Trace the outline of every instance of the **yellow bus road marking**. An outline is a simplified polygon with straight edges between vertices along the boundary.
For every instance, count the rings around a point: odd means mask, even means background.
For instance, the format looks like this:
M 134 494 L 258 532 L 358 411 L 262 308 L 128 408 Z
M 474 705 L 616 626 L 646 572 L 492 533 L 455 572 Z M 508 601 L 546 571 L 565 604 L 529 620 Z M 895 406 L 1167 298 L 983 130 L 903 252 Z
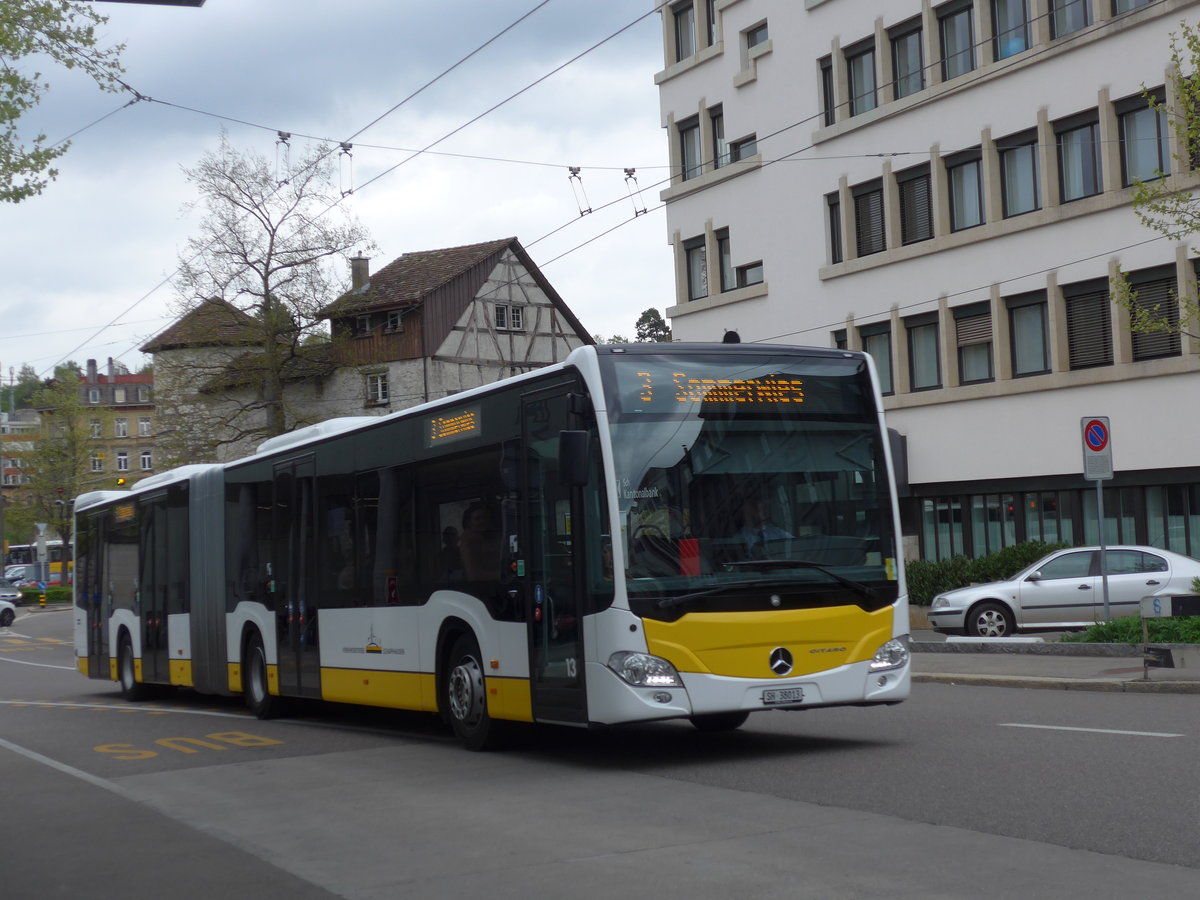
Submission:
M 163 738 L 154 741 L 155 745 L 177 752 L 187 754 L 200 753 L 204 750 L 225 751 L 231 747 L 252 748 L 283 745 L 283 741 L 239 731 L 237 732 L 222 732 L 205 735 L 209 740 L 183 737 Z M 161 755 L 157 750 L 143 749 L 127 743 L 97 745 L 93 750 L 98 753 L 109 755 L 118 760 L 129 761 L 150 759 Z

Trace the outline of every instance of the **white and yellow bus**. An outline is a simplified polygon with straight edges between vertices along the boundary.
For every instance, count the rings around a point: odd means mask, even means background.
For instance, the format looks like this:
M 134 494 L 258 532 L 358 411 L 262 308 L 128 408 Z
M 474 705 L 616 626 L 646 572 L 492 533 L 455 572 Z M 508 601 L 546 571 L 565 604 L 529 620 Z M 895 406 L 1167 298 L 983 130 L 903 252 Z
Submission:
M 493 747 L 512 721 L 585 726 L 686 718 L 704 731 L 737 728 L 752 712 L 901 702 L 910 690 L 908 617 L 889 444 L 872 360 L 862 353 L 769 345 L 638 344 L 583 347 L 555 365 L 383 417 L 337 419 L 266 441 L 252 457 L 222 465 L 188 466 L 143 480 L 130 491 L 85 493 L 76 500 L 75 637 L 80 672 L 118 682 L 129 700 L 172 684 L 214 694 L 242 694 L 258 716 L 276 716 L 288 698 L 309 698 L 440 713 L 468 748 Z

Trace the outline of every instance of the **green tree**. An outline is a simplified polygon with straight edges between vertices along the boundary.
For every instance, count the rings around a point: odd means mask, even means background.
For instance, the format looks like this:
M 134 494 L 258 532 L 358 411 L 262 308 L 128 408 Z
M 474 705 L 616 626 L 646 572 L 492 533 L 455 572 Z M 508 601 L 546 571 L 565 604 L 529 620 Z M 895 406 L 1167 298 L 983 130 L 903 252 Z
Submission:
M 0 201 L 16 203 L 41 193 L 58 172 L 50 165 L 67 151 L 69 144 L 47 145 L 45 135 L 38 135 L 28 142 L 23 141 L 17 121 L 38 104 L 49 87 L 40 72 L 30 70 L 29 65 L 49 61 L 67 69 L 77 69 L 89 75 L 102 90 L 117 91 L 122 87 L 119 77 L 123 72 L 118 59 L 123 46 L 100 48 L 95 29 L 107 22 L 107 18 L 95 12 L 91 5 L 70 0 L 4 0 L 0 5 L 0 120 L 4 123 L 0 133 Z
M 4 411 L 11 412 L 21 409 L 27 409 L 32 407 L 32 397 L 43 385 L 32 365 L 26 363 L 21 365 L 17 373 L 13 384 L 4 386 L 2 396 L 3 400 L 1 405 Z
M 670 342 L 672 338 L 672 331 L 656 308 L 651 308 L 644 311 L 636 322 L 636 342 Z
M 284 384 L 291 378 L 307 379 L 327 371 L 333 363 L 326 325 L 317 312 L 344 291 L 345 258 L 355 249 L 373 250 L 366 230 L 339 206 L 341 195 L 333 185 L 332 156 L 322 147 L 314 147 L 283 173 L 261 155 L 235 149 L 224 135 L 219 146 L 185 173 L 200 194 L 196 204 L 206 213 L 182 256 L 177 284 L 183 316 L 221 303 L 226 311 L 209 340 L 193 334 L 193 343 L 215 348 L 206 355 L 193 354 L 183 366 L 156 356 L 156 388 L 159 418 L 172 424 L 173 431 L 163 436 L 164 459 L 173 464 L 218 459 L 222 447 L 256 442 L 284 433 L 302 422 L 299 414 L 285 408 Z M 232 322 L 237 340 L 227 340 L 221 332 Z
M 593 335 L 593 339 L 596 344 L 617 344 L 630 343 L 631 341 L 627 337 L 619 335 L 613 335 L 607 338 L 602 337 L 599 333 Z
M 23 472 L 31 481 L 21 489 L 22 502 L 9 507 L 8 515 L 23 533 L 32 534 L 34 523 L 45 522 L 52 537 L 57 537 L 68 545 L 72 536 L 72 499 L 85 491 L 95 488 L 90 471 L 91 456 L 98 446 L 90 425 L 99 413 L 83 401 L 78 373 L 67 371 L 66 376 L 43 387 L 33 396 L 33 404 L 42 414 L 41 434 L 20 454 Z
M 1174 101 L 1169 107 L 1153 92 L 1143 89 L 1142 94 L 1148 105 L 1166 119 L 1176 138 L 1172 170 L 1177 173 L 1191 173 L 1200 165 L 1200 28 L 1183 22 L 1178 33 L 1172 33 L 1170 45 L 1170 94 Z M 1187 240 L 1200 230 L 1200 198 L 1189 189 L 1183 189 L 1170 177 L 1158 170 L 1152 180 L 1135 182 L 1132 209 L 1143 225 L 1171 240 Z M 1165 305 L 1139 302 L 1138 293 L 1122 270 L 1110 283 L 1113 302 L 1127 311 L 1132 331 L 1142 334 L 1184 334 L 1194 337 L 1200 336 L 1200 299 L 1194 289 L 1173 293 Z

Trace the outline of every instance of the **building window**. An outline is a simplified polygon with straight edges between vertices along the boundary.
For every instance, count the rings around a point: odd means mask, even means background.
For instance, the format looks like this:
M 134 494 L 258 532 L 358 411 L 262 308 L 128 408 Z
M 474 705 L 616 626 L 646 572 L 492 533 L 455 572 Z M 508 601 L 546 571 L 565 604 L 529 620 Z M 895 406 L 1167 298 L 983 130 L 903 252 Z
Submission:
M 1148 318 L 1157 321 L 1156 330 L 1132 331 L 1132 356 L 1135 361 L 1181 356 L 1181 346 L 1179 330 L 1179 305 L 1177 297 L 1175 272 L 1173 264 L 1129 274 L 1128 281 L 1134 293 L 1132 302 L 1134 309 L 1142 312 Z
M 1151 2 L 1151 0 L 1113 0 L 1113 14 L 1116 15 L 1134 10 Z
M 96 388 L 90 388 L 88 391 L 88 402 L 91 404 L 98 404 L 100 401 L 100 391 Z
M 392 333 L 403 331 L 402 316 L 399 310 L 386 311 L 385 331 Z
M 766 42 L 769 38 L 768 26 L 766 22 L 762 23 L 744 31 L 744 46 L 748 50 Z
M 371 316 L 367 314 L 356 316 L 354 328 L 356 335 L 365 336 L 369 334 L 371 330 Z
M 1005 299 L 1009 317 L 1012 367 L 1014 377 L 1043 374 L 1050 372 L 1050 361 L 1047 325 L 1047 304 L 1044 292 L 1034 292 Z
M 971 0 L 960 0 L 947 4 L 938 10 L 943 80 L 949 80 L 971 71 L 975 68 L 973 25 L 973 6 Z
M 834 77 L 832 60 L 829 56 L 819 61 L 821 92 L 821 105 L 823 113 L 823 121 L 825 126 L 833 125 L 836 120 L 836 106 L 834 88 Z
M 881 252 L 886 249 L 886 240 L 883 207 L 883 194 L 881 182 L 876 181 L 855 188 L 853 192 L 855 217 L 856 249 L 859 257 Z
M 143 450 L 140 454 L 140 466 L 142 471 L 148 471 L 153 469 L 152 455 L 152 451 L 148 450 Z
M 830 263 L 835 264 L 842 262 L 843 258 L 840 198 L 839 193 L 830 193 L 826 198 L 828 214 L 827 216 L 829 233 Z
M 946 164 L 948 176 L 951 230 L 957 231 L 981 225 L 984 221 L 981 172 L 981 162 L 978 149 L 946 159 Z
M 1101 169 L 1098 124 L 1093 113 L 1091 121 L 1077 124 L 1077 119 L 1056 127 L 1058 147 L 1059 170 L 1062 201 L 1066 202 L 1101 193 Z
M 706 46 L 712 46 L 716 41 L 716 0 L 707 0 L 705 5 L 707 18 L 706 25 Z
M 731 160 L 735 162 L 747 159 L 757 154 L 757 146 L 756 135 L 751 135 L 733 142 L 729 145 Z
M 689 240 L 683 244 L 687 282 L 687 297 L 689 301 L 701 299 L 708 296 L 707 269 L 706 249 L 703 236 Z
M 1029 15 L 1027 5 L 1028 0 L 992 0 L 992 6 L 995 59 L 1000 60 L 1024 51 L 1029 48 Z
M 92 419 L 89 423 L 89 436 L 94 439 L 102 437 L 102 426 L 100 420 L 96 419 Z
M 941 387 L 938 336 L 938 326 L 935 312 L 906 320 L 909 355 L 910 383 L 911 390 L 916 391 L 933 389 Z
M 918 92 L 924 88 L 924 66 L 920 18 L 891 30 L 890 36 L 892 47 L 893 69 L 893 80 L 895 91 L 895 98 L 899 99 Z
M 1027 133 L 998 142 L 1002 185 L 1003 214 L 1006 218 L 1030 212 L 1041 208 L 1039 185 L 1040 166 L 1036 133 Z
M 125 472 L 129 471 L 129 462 L 128 453 L 125 451 L 118 451 L 116 455 L 116 471 L 121 472 Z
M 495 325 L 498 330 L 519 331 L 524 331 L 524 307 L 510 304 L 496 304 L 494 310 Z
M 1063 287 L 1066 308 L 1069 366 L 1072 370 L 1110 365 L 1113 361 L 1110 303 L 1108 283 L 1105 278 Z
M 846 57 L 850 94 L 850 115 L 855 116 L 877 107 L 877 89 L 875 71 L 875 51 L 873 42 L 846 52 Z
M 731 248 L 728 230 L 724 229 L 715 234 L 719 254 L 720 268 L 720 291 L 725 292 L 736 288 L 736 273 L 732 264 Z
M 144 403 L 149 401 L 149 388 L 145 386 L 139 386 L 137 389 L 137 398 L 139 403 Z
M 886 323 L 864 326 L 860 330 L 860 334 L 863 351 L 867 353 L 873 358 L 878 374 L 882 394 L 889 395 L 894 394 L 894 389 L 890 340 L 890 325 Z
M 102 455 L 98 453 L 92 453 L 90 456 L 90 471 L 94 473 L 104 472 L 104 463 Z
M 729 147 L 725 139 L 723 113 L 722 107 L 718 106 L 710 109 L 708 114 L 714 152 L 714 168 L 720 168 L 730 163 L 730 152 Z
M 956 340 L 958 350 L 959 380 L 961 384 L 984 382 L 993 380 L 992 321 L 990 303 L 983 302 L 954 309 Z
M 129 436 L 128 421 L 126 418 L 118 418 L 114 420 L 114 437 L 122 438 Z
M 737 267 L 736 272 L 736 283 L 739 288 L 763 283 L 764 277 L 763 263 L 760 260 Z
M 702 174 L 702 155 L 700 129 L 698 117 L 692 117 L 679 124 L 680 156 L 683 181 Z
M 113 389 L 113 399 L 114 403 L 125 403 L 127 400 L 127 392 L 125 388 L 119 387 Z
M 138 433 L 140 437 L 151 437 L 151 420 L 147 417 L 141 417 L 138 421 Z
M 900 210 L 901 242 L 907 244 L 928 240 L 933 237 L 932 210 L 929 165 L 925 165 L 897 174 L 896 178 L 898 187 Z
M 1090 0 L 1051 0 L 1050 9 L 1052 37 L 1057 39 L 1083 29 L 1090 24 Z
M 390 397 L 387 372 L 381 373 L 370 373 L 366 375 L 365 383 L 366 389 L 366 403 L 370 405 L 387 404 Z
M 1162 107 L 1152 108 L 1142 96 L 1115 104 L 1119 119 L 1123 184 L 1127 186 L 1160 178 L 1170 173 L 1170 157 L 1168 143 L 1168 123 L 1166 114 Z M 1155 99 L 1161 104 L 1164 98 L 1160 95 Z
M 695 28 L 695 14 L 693 4 L 689 2 L 672 7 L 674 30 L 676 60 L 682 60 L 694 55 L 696 51 Z

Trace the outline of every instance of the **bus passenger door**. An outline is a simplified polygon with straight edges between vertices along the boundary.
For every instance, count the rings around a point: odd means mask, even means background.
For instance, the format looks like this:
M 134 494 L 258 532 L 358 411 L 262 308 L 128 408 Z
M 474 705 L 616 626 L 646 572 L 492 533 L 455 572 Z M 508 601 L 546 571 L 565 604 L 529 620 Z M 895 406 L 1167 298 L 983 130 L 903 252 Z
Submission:
M 522 439 L 525 463 L 522 467 L 523 525 L 519 556 L 524 565 L 524 577 L 517 573 L 524 590 L 529 631 L 532 705 L 535 720 L 574 723 L 586 722 L 582 625 L 583 593 L 580 581 L 582 570 L 583 515 L 579 507 L 582 489 L 561 485 L 558 475 L 559 434 L 573 425 L 569 396 L 561 387 L 525 395 L 522 399 Z
M 139 538 L 141 544 L 137 610 L 141 633 L 142 663 L 142 677 L 145 682 L 169 683 L 169 657 L 167 617 L 168 568 L 170 564 L 168 538 L 167 493 L 163 492 L 145 499 L 140 503 Z
M 315 496 L 313 459 L 309 457 L 279 464 L 275 467 L 272 556 L 272 581 L 278 656 L 278 684 L 284 695 L 320 697 L 319 651 L 314 573 Z

